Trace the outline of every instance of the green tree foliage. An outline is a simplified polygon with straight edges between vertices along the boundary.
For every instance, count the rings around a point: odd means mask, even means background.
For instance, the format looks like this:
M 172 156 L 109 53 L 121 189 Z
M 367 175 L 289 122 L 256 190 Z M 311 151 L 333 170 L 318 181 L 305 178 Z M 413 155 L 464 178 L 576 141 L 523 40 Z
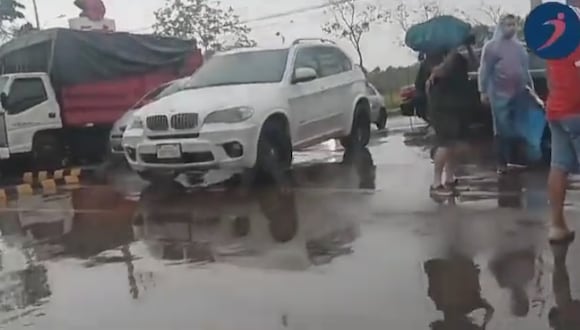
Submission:
M 0 39 L 5 39 L 9 38 L 12 34 L 13 28 L 13 23 L 18 20 L 25 18 L 24 12 L 25 6 L 21 2 L 14 0 L 0 0 Z
M 256 42 L 250 39 L 248 35 L 252 30 L 242 22 L 232 7 L 223 8 L 219 2 L 213 3 L 207 0 L 166 0 L 165 6 L 155 12 L 156 23 L 154 25 L 155 33 L 159 35 L 176 37 L 185 39 L 189 39 L 193 38 L 197 40 L 199 46 L 205 51 L 220 51 L 234 48 L 255 46 Z
M 416 75 L 418 71 L 418 64 L 414 64 L 409 66 L 397 67 L 390 66 L 383 70 L 378 67 L 368 73 L 368 80 L 376 87 L 379 92 L 385 96 L 386 104 L 388 108 L 396 108 L 399 104 L 399 90 L 403 87 L 414 83 Z
M 364 60 L 361 48 L 361 41 L 365 33 L 369 32 L 374 24 L 384 21 L 387 13 L 382 10 L 378 6 L 370 4 L 363 6 L 359 5 L 356 0 L 328 0 L 328 12 L 332 18 L 327 23 L 322 26 L 322 30 L 326 33 L 335 37 L 348 40 L 354 48 L 357 53 L 359 61 L 359 65 L 364 69 Z

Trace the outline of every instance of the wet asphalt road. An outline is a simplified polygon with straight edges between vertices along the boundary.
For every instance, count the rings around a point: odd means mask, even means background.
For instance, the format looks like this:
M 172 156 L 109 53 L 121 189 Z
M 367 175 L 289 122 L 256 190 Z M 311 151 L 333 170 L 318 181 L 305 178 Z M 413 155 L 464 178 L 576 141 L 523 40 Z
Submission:
M 489 151 L 485 144 L 474 144 L 462 167 L 458 196 L 444 200 L 432 200 L 428 193 L 432 170 L 428 143 L 419 127 L 410 128 L 406 119 L 393 119 L 388 132 L 376 132 L 368 150 L 344 160 L 343 152 L 332 142 L 295 154 L 294 189 L 265 188 L 251 193 L 235 190 L 148 187 L 128 172 L 117 171 L 108 184 L 85 183 L 81 188 L 49 196 L 22 197 L 0 212 L 0 329 L 235 329 L 239 330 L 276 329 L 332 330 L 373 329 L 454 329 L 458 330 L 485 329 L 550 329 L 550 319 L 580 318 L 580 304 L 571 298 L 580 296 L 580 244 L 572 244 L 566 264 L 566 250 L 550 250 L 545 237 L 546 203 L 545 172 L 527 173 L 499 180 L 486 161 Z M 580 194 L 572 190 L 567 209 L 575 225 L 580 213 Z M 561 329 L 580 329 L 572 325 Z

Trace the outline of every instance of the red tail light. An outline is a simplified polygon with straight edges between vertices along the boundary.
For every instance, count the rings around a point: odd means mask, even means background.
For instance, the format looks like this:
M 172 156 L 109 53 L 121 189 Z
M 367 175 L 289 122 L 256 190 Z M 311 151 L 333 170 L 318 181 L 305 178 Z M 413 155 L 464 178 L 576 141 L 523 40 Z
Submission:
M 401 88 L 400 92 L 400 96 L 403 101 L 412 99 L 415 95 L 415 86 L 413 85 L 408 85 L 410 86 L 405 86 Z

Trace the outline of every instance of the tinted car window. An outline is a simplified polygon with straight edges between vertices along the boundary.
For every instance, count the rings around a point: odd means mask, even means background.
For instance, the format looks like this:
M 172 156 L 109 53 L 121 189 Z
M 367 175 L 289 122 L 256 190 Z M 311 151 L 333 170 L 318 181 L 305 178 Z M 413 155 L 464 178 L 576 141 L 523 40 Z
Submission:
M 308 48 L 299 49 L 295 63 L 295 68 L 304 67 L 308 67 L 314 69 L 317 73 L 319 77 L 326 77 L 352 70 L 352 63 L 348 57 L 338 49 L 331 47 L 308 47 Z
M 345 56 L 342 52 L 335 48 L 326 47 L 322 47 L 317 51 L 317 55 L 321 71 L 321 76 L 323 77 L 330 76 L 344 72 L 351 69 L 350 64 L 347 60 Z
M 6 109 L 9 114 L 14 114 L 22 112 L 44 102 L 48 99 L 46 91 L 43 82 L 40 78 L 22 78 L 15 80 L 10 88 L 8 99 L 8 109 Z
M 317 73 L 320 78 L 321 72 L 319 64 L 317 57 L 317 53 L 315 48 L 303 48 L 298 51 L 295 62 L 294 68 L 310 68 L 314 69 Z

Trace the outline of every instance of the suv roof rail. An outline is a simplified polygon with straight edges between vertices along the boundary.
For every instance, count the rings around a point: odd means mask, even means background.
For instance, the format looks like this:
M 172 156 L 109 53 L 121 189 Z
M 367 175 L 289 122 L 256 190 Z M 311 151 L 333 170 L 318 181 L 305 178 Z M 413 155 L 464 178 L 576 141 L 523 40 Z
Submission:
M 292 45 L 296 45 L 301 43 L 302 42 L 313 41 L 317 41 L 323 43 L 327 43 L 335 45 L 337 44 L 334 41 L 322 38 L 299 38 L 293 41 Z

